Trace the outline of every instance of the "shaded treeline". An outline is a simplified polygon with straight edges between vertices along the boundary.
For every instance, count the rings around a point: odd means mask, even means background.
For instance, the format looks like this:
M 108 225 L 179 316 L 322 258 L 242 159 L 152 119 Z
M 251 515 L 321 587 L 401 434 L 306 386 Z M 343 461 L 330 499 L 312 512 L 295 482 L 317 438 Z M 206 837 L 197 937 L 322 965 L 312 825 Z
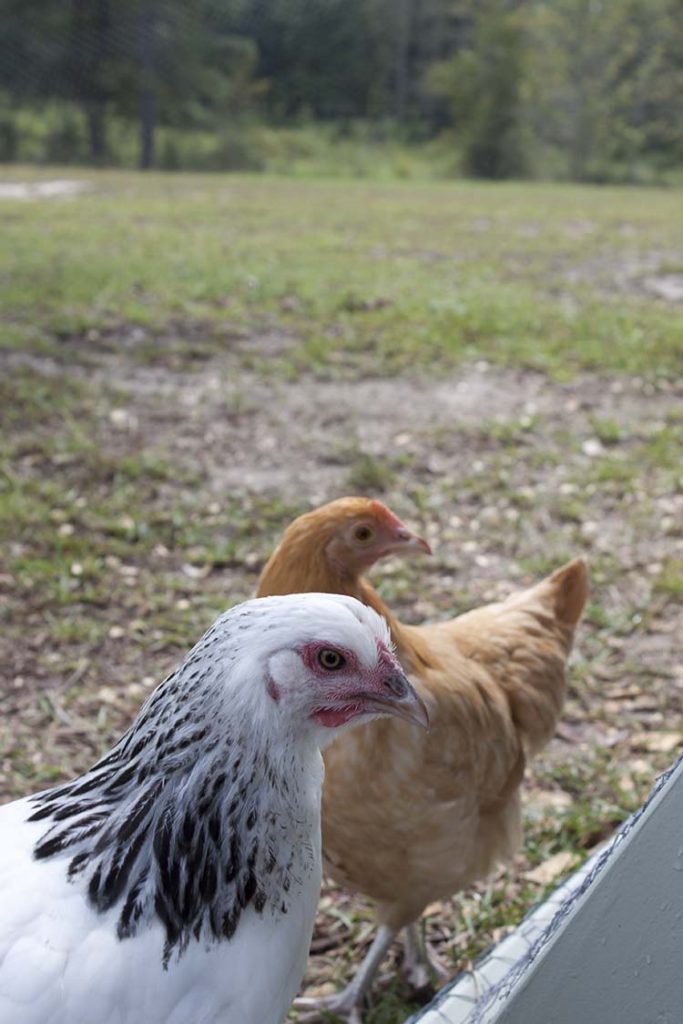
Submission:
M 118 139 L 124 126 L 136 125 L 140 166 L 192 165 L 191 156 L 175 153 L 167 135 L 163 154 L 157 144 L 159 130 L 207 134 L 215 140 L 215 166 L 248 166 L 252 126 L 333 125 L 341 136 L 363 122 L 370 138 L 396 137 L 411 145 L 438 138 L 457 155 L 461 172 L 494 179 L 535 174 L 570 178 L 638 180 L 644 166 L 661 172 L 677 164 L 683 153 L 683 132 L 679 110 L 683 81 L 683 37 L 679 0 L 456 0 L 63 0 L 5 0 L 0 53 L 0 159 L 22 157 L 22 134 L 50 103 L 54 123 L 33 158 L 122 163 Z

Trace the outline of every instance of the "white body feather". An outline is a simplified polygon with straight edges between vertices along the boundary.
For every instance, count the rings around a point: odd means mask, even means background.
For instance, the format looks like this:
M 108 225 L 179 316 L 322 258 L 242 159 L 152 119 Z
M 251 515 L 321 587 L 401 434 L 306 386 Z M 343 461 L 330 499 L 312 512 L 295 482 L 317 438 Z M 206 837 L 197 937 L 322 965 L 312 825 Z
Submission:
M 159 921 L 131 939 L 120 941 L 116 934 L 117 907 L 100 915 L 85 901 L 82 882 L 66 880 L 67 857 L 56 857 L 46 862 L 33 859 L 33 847 L 45 829 L 42 822 L 25 823 L 32 808 L 27 799 L 0 808 L 0 1024 L 280 1024 L 297 992 L 304 971 L 320 887 L 320 835 L 319 814 L 322 761 L 318 750 L 312 750 L 308 793 L 302 795 L 308 808 L 316 872 L 306 879 L 288 914 L 277 921 L 248 908 L 233 939 L 228 943 L 191 944 L 180 959 L 172 958 L 166 970 L 161 964 L 165 933 Z
M 305 668 L 296 652 L 302 643 L 321 638 L 352 648 L 360 669 L 375 666 L 380 645 L 389 642 L 385 623 L 375 613 L 351 599 L 327 595 L 302 595 L 249 602 L 221 616 L 179 667 L 149 698 L 132 727 L 106 757 L 79 779 L 44 794 L 0 807 L 0 1024 L 281 1024 L 303 977 L 320 885 L 320 804 L 323 770 L 319 746 L 335 733 L 314 723 L 306 706 Z

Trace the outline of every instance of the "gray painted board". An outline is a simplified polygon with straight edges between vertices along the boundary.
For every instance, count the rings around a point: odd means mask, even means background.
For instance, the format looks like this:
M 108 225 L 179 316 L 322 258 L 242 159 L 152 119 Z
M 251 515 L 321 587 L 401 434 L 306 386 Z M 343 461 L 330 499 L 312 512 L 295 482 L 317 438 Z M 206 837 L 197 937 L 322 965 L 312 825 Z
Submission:
M 470 1019 L 477 1002 L 491 987 L 499 984 L 509 973 L 512 966 L 525 960 L 536 943 L 552 922 L 560 907 L 576 893 L 592 870 L 602 851 L 598 851 L 584 865 L 557 888 L 550 897 L 530 911 L 519 926 L 479 959 L 471 970 L 460 975 L 445 989 L 440 993 L 432 1004 L 415 1015 L 407 1024 L 465 1024 Z
M 683 762 L 679 761 L 660 782 L 642 810 L 630 820 L 602 856 L 576 894 L 563 903 L 552 924 L 508 975 L 466 1017 L 467 1022 L 482 1024 L 683 1024 Z M 445 991 L 419 1019 L 422 1024 L 449 1024 L 464 1017 L 455 1014 L 456 1001 L 449 1010 L 449 990 Z

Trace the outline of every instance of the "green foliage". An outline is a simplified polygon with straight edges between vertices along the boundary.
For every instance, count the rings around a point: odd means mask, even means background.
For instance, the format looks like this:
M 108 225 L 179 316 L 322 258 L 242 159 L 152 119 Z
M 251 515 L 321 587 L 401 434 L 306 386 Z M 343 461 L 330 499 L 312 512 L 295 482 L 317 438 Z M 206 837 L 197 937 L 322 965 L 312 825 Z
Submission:
M 341 134 L 334 125 L 313 123 L 291 126 L 271 126 L 247 119 L 234 123 L 227 122 L 220 130 L 193 130 L 163 125 L 157 131 L 157 162 L 163 171 L 260 171 L 297 177 L 368 178 L 379 180 L 426 179 L 447 176 L 452 160 L 436 143 L 420 146 L 406 143 L 393 136 L 377 138 L 373 127 L 364 122 L 351 122 Z M 11 134 L 11 159 L 21 163 L 86 163 L 88 150 L 87 125 L 74 105 L 63 101 L 53 101 L 39 107 L 23 106 L 4 122 L 0 113 L 0 162 L 3 158 L 3 124 Z M 138 164 L 138 133 L 134 123 L 116 114 L 108 118 L 108 159 L 111 166 L 133 168 Z M 71 128 L 71 151 L 59 158 L 53 155 L 56 140 L 64 139 L 64 124 Z
M 332 140 L 351 149 L 362 135 L 357 175 L 372 173 L 374 147 L 430 146 L 422 165 L 429 164 L 440 139 L 439 171 L 496 179 L 525 176 L 647 183 L 675 173 L 683 155 L 679 100 L 683 87 L 678 0 L 626 0 L 612 4 L 581 0 L 331 0 L 200 0 L 190 5 L 181 0 L 98 0 L 74 4 L 6 0 L 0 48 L 0 159 L 143 166 L 171 169 L 283 170 L 262 150 L 263 132 L 276 127 L 321 134 L 319 151 Z M 36 146 L 29 122 L 46 117 L 51 123 Z M 335 174 L 334 153 L 323 163 Z M 405 176 L 411 176 L 412 154 L 407 159 Z
M 526 116 L 538 146 L 562 154 L 563 173 L 575 180 L 618 180 L 639 181 L 645 174 L 679 163 L 683 152 L 683 130 L 678 108 L 683 82 L 683 64 L 681 57 L 680 6 L 677 0 L 623 0 L 619 3 L 595 3 L 591 0 L 557 0 L 553 3 L 528 3 L 529 67 L 525 84 Z
M 437 95 L 446 95 L 451 99 L 454 128 L 463 145 L 463 163 L 465 172 L 475 177 L 498 179 L 522 176 L 526 169 L 525 149 L 521 121 L 521 90 L 524 72 L 523 32 L 520 18 L 501 0 L 489 0 L 477 8 L 473 20 L 471 44 L 445 63 L 434 65 L 431 72 L 432 91 Z

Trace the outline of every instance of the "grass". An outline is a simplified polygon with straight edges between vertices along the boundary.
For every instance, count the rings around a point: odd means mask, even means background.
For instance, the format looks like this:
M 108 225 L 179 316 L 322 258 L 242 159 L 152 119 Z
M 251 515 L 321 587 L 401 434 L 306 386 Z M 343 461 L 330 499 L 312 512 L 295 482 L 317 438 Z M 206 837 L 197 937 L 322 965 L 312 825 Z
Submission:
M 679 601 L 683 600 L 683 559 L 679 558 L 669 558 L 666 561 L 655 583 L 655 587 L 656 591 L 667 596 L 669 598 Z
M 78 176 L 90 189 L 71 200 L 2 202 L 0 340 L 0 656 L 5 674 L 0 725 L 0 791 L 6 797 L 27 793 L 84 769 L 117 737 L 148 692 L 223 607 L 252 595 L 260 568 L 291 517 L 349 490 L 376 494 L 428 536 L 435 557 L 378 566 L 372 577 L 401 618 L 413 622 L 452 615 L 525 585 L 579 553 L 588 557 L 593 588 L 574 660 L 563 732 L 527 770 L 525 846 L 511 868 L 430 909 L 426 928 L 442 955 L 458 971 L 519 920 L 549 888 L 525 877 L 561 850 L 578 863 L 637 806 L 673 752 L 657 747 L 658 736 L 683 730 L 679 679 L 683 473 L 679 383 L 681 311 L 650 293 L 647 280 L 679 266 L 680 202 L 674 191 L 558 186 L 302 181 L 241 176 L 141 175 L 13 168 L 8 179 Z M 367 945 L 372 912 L 364 901 L 327 888 L 317 931 L 335 935 L 330 952 L 312 957 L 308 984 L 335 985 L 348 977 Z M 367 1024 L 398 1024 L 417 1004 L 398 981 L 377 996 Z M 632 733 L 653 734 L 652 750 L 630 744 Z
M 375 373 L 481 358 L 565 377 L 587 369 L 661 376 L 673 375 L 681 365 L 681 318 L 646 292 L 653 256 L 664 265 L 677 245 L 677 193 L 663 190 L 594 189 L 555 185 L 403 184 L 300 182 L 275 179 L 79 173 L 93 188 L 79 200 L 44 204 L 38 221 L 33 203 L 7 203 L 1 250 L 7 346 L 20 349 L 39 341 L 58 353 L 60 343 L 78 338 L 85 349 L 117 348 L 121 323 L 138 327 L 137 339 L 128 341 L 142 364 L 159 359 L 159 336 L 185 362 L 209 356 L 241 331 L 274 322 L 292 332 L 298 342 L 283 360 L 294 375 L 313 365 L 320 373 L 337 373 L 370 359 Z M 572 229 L 579 214 L 591 229 L 578 234 Z

